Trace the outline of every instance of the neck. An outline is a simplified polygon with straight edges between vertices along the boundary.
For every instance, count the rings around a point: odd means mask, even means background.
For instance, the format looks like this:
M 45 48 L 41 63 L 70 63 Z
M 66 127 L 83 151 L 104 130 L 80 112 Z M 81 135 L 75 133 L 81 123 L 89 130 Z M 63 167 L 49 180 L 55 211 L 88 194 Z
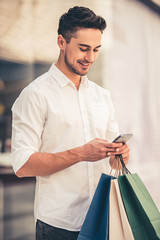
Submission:
M 80 84 L 81 80 L 81 76 L 70 71 L 67 67 L 64 61 L 63 62 L 59 56 L 59 58 L 58 60 L 55 64 L 55 65 L 62 73 L 63 71 L 63 75 L 64 73 L 67 77 L 68 78 L 75 84 L 75 86 L 77 89 L 78 91 Z

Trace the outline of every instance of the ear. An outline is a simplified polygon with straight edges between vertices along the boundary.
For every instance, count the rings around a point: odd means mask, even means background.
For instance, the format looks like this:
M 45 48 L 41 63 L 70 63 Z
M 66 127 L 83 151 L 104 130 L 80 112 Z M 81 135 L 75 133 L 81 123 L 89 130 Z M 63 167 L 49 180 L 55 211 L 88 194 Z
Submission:
M 62 35 L 58 35 L 57 39 L 57 43 L 60 49 L 63 50 L 66 44 L 66 40 L 64 39 Z

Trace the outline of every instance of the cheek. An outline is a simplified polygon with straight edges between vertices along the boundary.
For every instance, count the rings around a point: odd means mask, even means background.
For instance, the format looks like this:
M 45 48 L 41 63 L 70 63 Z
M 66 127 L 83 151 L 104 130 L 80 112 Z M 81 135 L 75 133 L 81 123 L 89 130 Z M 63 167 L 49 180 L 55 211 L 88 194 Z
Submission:
M 80 59 L 81 59 L 81 60 L 85 58 L 85 54 L 82 52 L 77 51 L 75 55 L 75 59 L 78 59 L 76 60 Z
M 66 52 L 65 53 L 69 62 L 72 64 L 77 64 L 78 60 L 84 60 L 85 58 L 85 53 L 84 53 L 80 51 L 79 52 L 79 48 L 78 50 L 73 48 L 74 49 L 66 49 Z
M 98 56 L 98 52 L 96 52 L 94 56 L 94 60 L 96 60 Z
M 76 51 L 70 50 L 65 52 L 67 53 L 66 54 L 69 61 L 73 63 L 76 62 L 79 57 L 79 56 Z

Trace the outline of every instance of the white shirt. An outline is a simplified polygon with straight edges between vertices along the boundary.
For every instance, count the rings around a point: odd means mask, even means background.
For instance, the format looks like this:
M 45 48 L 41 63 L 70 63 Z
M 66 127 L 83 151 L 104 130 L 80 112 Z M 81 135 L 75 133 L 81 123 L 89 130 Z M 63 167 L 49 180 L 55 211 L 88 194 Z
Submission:
M 13 115 L 12 132 L 12 151 L 11 158 L 13 167 L 15 172 L 19 170 L 33 153 L 38 152 L 47 152 L 52 153 L 61 152 L 84 144 L 96 138 L 106 139 L 112 141 L 118 134 L 118 127 L 114 117 L 114 111 L 109 91 L 88 80 L 86 76 L 82 77 L 81 83 L 78 91 L 73 83 L 53 64 L 48 72 L 44 74 L 32 82 L 25 88 L 17 99 L 12 108 Z M 98 182 L 102 172 L 108 173 L 109 169 L 108 159 L 104 159 L 93 163 L 91 162 L 80 162 L 64 170 L 48 176 L 37 177 L 35 200 L 35 217 L 53 226 L 66 229 L 73 231 L 79 231 L 81 227 Z

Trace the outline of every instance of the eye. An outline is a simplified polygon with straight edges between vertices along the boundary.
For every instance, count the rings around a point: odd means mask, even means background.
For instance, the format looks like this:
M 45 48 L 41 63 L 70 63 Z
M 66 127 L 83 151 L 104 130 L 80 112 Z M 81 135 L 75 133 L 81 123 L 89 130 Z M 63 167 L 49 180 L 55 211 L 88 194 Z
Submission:
M 86 47 L 85 49 L 81 48 L 79 49 L 83 52 L 87 51 Z
M 99 51 L 99 49 L 95 49 L 92 51 L 97 52 Z

